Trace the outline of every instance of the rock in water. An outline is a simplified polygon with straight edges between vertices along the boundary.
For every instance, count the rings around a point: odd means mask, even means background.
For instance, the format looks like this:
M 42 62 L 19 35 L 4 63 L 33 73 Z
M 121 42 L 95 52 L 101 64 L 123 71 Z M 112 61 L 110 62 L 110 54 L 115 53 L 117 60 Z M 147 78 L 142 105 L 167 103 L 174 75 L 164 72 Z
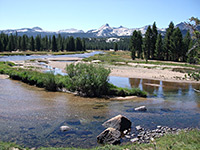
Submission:
M 102 132 L 102 133 L 97 136 L 97 141 L 101 144 L 115 144 L 113 145 L 118 144 L 120 144 L 121 132 L 113 128 L 107 128 L 107 129 Z
M 61 126 L 60 129 L 62 131 L 66 131 L 70 130 L 70 127 L 66 126 Z
M 131 128 L 131 121 L 127 118 L 125 116 L 119 115 L 117 116 L 116 116 L 107 121 L 102 124 L 104 127 L 108 128 L 110 127 L 120 131 L 123 132 L 123 131 Z
M 146 106 L 141 106 L 134 109 L 136 111 L 147 111 Z
M 140 140 L 138 138 L 134 138 L 130 140 L 132 143 L 138 142 Z

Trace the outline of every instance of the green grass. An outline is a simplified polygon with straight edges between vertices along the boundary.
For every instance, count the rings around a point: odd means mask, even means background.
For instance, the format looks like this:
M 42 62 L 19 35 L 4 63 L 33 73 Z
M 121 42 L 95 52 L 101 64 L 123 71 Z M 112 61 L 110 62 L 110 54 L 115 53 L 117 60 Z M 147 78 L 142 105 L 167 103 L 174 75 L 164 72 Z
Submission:
M 73 148 L 61 148 L 45 147 L 47 148 L 42 147 L 37 149 L 38 150 L 170 150 L 199 150 L 200 148 L 200 131 L 196 129 L 191 131 L 186 132 L 182 131 L 178 134 L 172 134 L 166 135 L 162 137 L 157 139 L 153 142 L 149 144 L 134 144 L 116 145 L 109 145 L 101 146 L 89 149 Z M 13 147 L 18 148 L 21 150 L 23 148 L 15 144 L 3 142 L 0 142 L 0 150 L 8 150 Z M 27 148 L 27 150 L 31 150 L 29 149 Z
M 197 69 L 200 69 L 200 66 L 198 65 L 191 64 L 187 63 L 179 63 L 173 62 L 173 63 L 165 61 L 153 61 L 149 60 L 147 63 L 145 60 L 138 60 L 140 59 L 132 60 L 131 57 L 131 53 L 128 51 L 118 51 L 116 52 L 105 52 L 105 54 L 97 54 L 88 58 L 83 59 L 85 62 L 90 61 L 88 62 L 95 60 L 101 60 L 102 63 L 106 64 L 117 65 L 121 65 L 117 62 L 124 62 L 126 64 L 131 63 L 146 64 L 161 65 L 174 66 L 189 67 Z

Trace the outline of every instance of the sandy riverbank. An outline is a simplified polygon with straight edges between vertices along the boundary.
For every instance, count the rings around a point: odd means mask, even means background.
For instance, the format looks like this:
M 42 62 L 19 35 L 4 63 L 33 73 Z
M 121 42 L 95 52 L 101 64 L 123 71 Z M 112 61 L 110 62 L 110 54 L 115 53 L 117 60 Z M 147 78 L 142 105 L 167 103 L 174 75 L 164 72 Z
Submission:
M 111 69 L 111 73 L 110 76 L 116 76 L 132 78 L 138 78 L 149 79 L 166 81 L 175 82 L 196 82 L 200 83 L 200 81 L 195 81 L 189 78 L 185 78 L 185 73 L 177 72 L 171 70 L 174 68 L 182 68 L 178 66 L 169 66 L 165 65 L 161 66 L 162 65 L 141 64 L 132 63 L 127 66 L 123 65 L 115 66 L 110 65 L 106 65 L 106 67 Z M 53 67 L 62 69 L 64 71 L 67 64 L 69 64 L 72 62 L 63 62 L 55 61 L 51 61 L 50 60 L 49 65 Z
M 115 76 L 133 78 L 138 78 L 155 80 L 159 80 L 173 82 L 191 82 L 200 83 L 200 81 L 195 81 L 187 77 L 188 78 L 185 77 L 186 73 L 184 73 L 172 71 L 173 68 L 182 68 L 184 67 L 176 66 L 161 65 L 147 64 L 142 64 L 132 63 L 128 63 L 128 65 L 122 65 L 124 64 L 118 65 L 105 65 L 106 68 L 110 68 L 111 69 L 111 73 L 110 76 Z M 81 62 L 82 58 L 70 57 L 63 57 L 59 58 L 49 58 L 44 60 L 49 63 L 47 64 L 45 64 L 54 68 L 58 68 L 65 72 L 65 67 L 71 63 L 77 62 Z M 35 66 L 36 67 L 41 66 L 40 64 L 31 62 L 32 63 L 28 62 L 24 61 L 26 62 L 20 62 L 20 64 L 24 64 L 21 66 L 26 66 L 27 64 L 31 66 Z

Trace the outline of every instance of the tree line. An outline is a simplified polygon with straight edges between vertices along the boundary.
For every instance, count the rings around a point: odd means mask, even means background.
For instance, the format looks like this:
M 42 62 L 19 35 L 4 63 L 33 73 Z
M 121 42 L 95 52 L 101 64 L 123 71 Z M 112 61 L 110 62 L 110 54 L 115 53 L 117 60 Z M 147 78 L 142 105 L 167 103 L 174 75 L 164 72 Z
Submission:
M 79 37 L 75 38 L 71 36 L 66 38 L 60 35 L 60 34 L 56 37 L 54 34 L 52 37 L 50 36 L 41 37 L 41 35 L 38 35 L 34 38 L 33 36 L 29 37 L 28 36 L 24 34 L 23 36 L 18 36 L 17 33 L 15 35 L 11 34 L 10 35 L 2 33 L 0 35 L 0 52 L 8 51 L 6 52 L 19 50 L 22 51 L 28 50 L 35 51 L 46 51 L 51 50 L 54 52 L 67 50 L 68 51 L 86 51 L 85 40 L 80 38 Z
M 176 61 L 186 62 L 187 61 L 191 63 L 196 63 L 195 61 L 195 57 L 198 57 L 198 53 L 194 51 L 188 54 L 187 53 L 194 43 L 194 42 L 191 37 L 189 29 L 187 32 L 184 38 L 183 37 L 181 31 L 178 27 L 176 29 L 171 21 L 166 31 L 166 33 L 164 37 L 159 33 L 158 32 L 155 21 L 153 25 L 153 27 L 149 26 L 143 38 L 142 35 L 140 31 L 134 31 L 131 37 L 130 41 L 130 45 L 131 55 L 132 59 L 139 58 L 145 59 L 147 61 L 151 59 L 157 60 Z
M 59 51 L 65 51 L 63 50 L 72 51 L 85 51 L 86 49 L 93 50 L 106 50 L 113 49 L 128 50 L 129 48 L 129 42 L 130 38 L 128 37 L 120 38 L 120 41 L 116 42 L 107 42 L 107 38 L 82 38 L 82 39 L 79 37 L 75 38 L 71 36 L 69 37 L 65 37 L 60 35 L 60 34 L 56 37 L 55 35 L 42 37 L 41 35 L 37 35 L 36 37 L 31 36 L 31 38 L 24 34 L 23 36 L 18 36 L 17 33 L 13 35 L 13 34 L 8 35 L 8 34 L 1 33 L 0 36 L 0 52 L 7 52 L 19 50 L 22 51 L 28 50 L 35 51 L 47 51 L 51 50 L 56 52 Z

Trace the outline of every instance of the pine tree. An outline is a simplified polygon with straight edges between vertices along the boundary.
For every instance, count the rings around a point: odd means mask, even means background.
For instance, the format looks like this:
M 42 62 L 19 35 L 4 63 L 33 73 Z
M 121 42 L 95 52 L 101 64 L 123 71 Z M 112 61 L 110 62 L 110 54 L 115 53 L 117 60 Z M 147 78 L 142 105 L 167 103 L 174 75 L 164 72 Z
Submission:
M 76 39 L 76 43 L 75 48 L 77 51 L 82 51 L 82 42 L 80 38 L 78 36 Z
M 23 51 L 27 50 L 27 37 L 28 39 L 27 35 L 24 34 L 22 37 L 22 45 L 21 43 L 22 49 Z
M 31 36 L 30 41 L 30 50 L 33 51 L 35 50 L 35 42 L 33 36 Z
M 38 51 L 42 50 L 41 49 L 41 35 L 37 35 L 35 39 L 35 44 L 36 42 L 35 46 L 36 45 L 35 49 Z
M 83 51 L 86 51 L 86 45 L 84 37 L 82 40 Z
M 73 37 L 71 36 L 69 37 L 68 46 L 68 50 L 71 51 L 75 51 L 75 42 Z
M 182 60 L 185 62 L 187 59 L 187 55 L 186 55 L 190 47 L 188 46 L 190 46 L 191 38 L 190 31 L 188 30 L 183 40 L 183 47 Z
M 21 37 L 22 36 L 19 36 L 18 41 L 17 47 L 20 51 L 22 49 L 21 42 L 22 44 L 21 40 L 22 42 Z
M 136 55 L 137 52 L 137 57 L 140 58 L 141 58 L 142 54 L 142 36 L 140 31 L 137 31 L 135 30 L 132 35 L 130 41 L 130 45 L 131 55 L 132 59 L 135 59 Z
M 165 56 L 165 60 L 170 60 L 171 59 L 172 51 L 172 42 L 171 38 L 172 40 L 172 35 L 174 30 L 174 26 L 173 22 L 170 22 L 169 27 L 167 29 L 166 34 L 164 40 L 164 46 Z
M 52 49 L 52 41 L 51 36 L 49 36 L 48 41 L 48 50 Z
M 3 34 L 3 41 L 2 39 L 3 47 L 3 51 L 4 51 L 8 50 L 6 49 L 8 44 L 9 39 L 8 41 L 8 35 L 7 34 Z
M 62 44 L 63 46 L 62 38 L 61 34 L 58 34 L 57 41 L 57 48 L 58 50 L 62 50 Z
M 118 51 L 118 45 L 115 41 L 114 46 L 114 51 Z
M 156 59 L 153 57 L 155 56 L 154 52 L 155 54 L 156 42 L 158 33 L 156 25 L 156 24 L 154 21 L 152 28 L 152 43 L 151 56 L 152 59 Z
M 1 38 L 0 41 L 0 52 L 3 52 L 3 44 Z
M 53 35 L 52 40 L 52 51 L 57 52 L 58 51 L 57 46 L 56 39 L 55 35 Z
M 138 34 L 136 30 L 135 30 L 132 35 L 130 41 L 130 46 L 131 54 L 131 58 L 134 60 L 136 56 L 135 57 L 136 53 L 137 48 L 136 50 L 137 44 L 137 39 L 138 35 L 136 34 Z
M 182 34 L 179 28 L 177 27 L 173 32 L 171 40 L 171 53 L 172 53 L 171 55 L 172 59 L 170 60 L 179 61 L 179 59 L 182 55 L 183 51 L 182 53 L 183 45 L 183 41 Z
M 144 43 L 144 55 L 147 62 L 150 57 L 150 53 L 152 48 L 152 42 L 151 44 L 152 40 L 152 31 L 150 26 L 149 26 L 145 34 Z
M 43 47 L 45 51 L 46 49 L 46 52 L 49 48 L 48 38 L 49 37 L 45 36 L 43 42 Z
M 158 34 L 155 47 L 155 53 L 154 58 L 158 59 L 159 60 L 163 60 L 164 59 L 163 54 L 164 56 L 163 52 L 163 48 L 162 35 L 160 34 Z
M 137 44 L 137 48 L 138 58 L 142 58 L 143 57 L 142 54 L 142 48 L 143 40 L 141 31 L 138 31 Z

